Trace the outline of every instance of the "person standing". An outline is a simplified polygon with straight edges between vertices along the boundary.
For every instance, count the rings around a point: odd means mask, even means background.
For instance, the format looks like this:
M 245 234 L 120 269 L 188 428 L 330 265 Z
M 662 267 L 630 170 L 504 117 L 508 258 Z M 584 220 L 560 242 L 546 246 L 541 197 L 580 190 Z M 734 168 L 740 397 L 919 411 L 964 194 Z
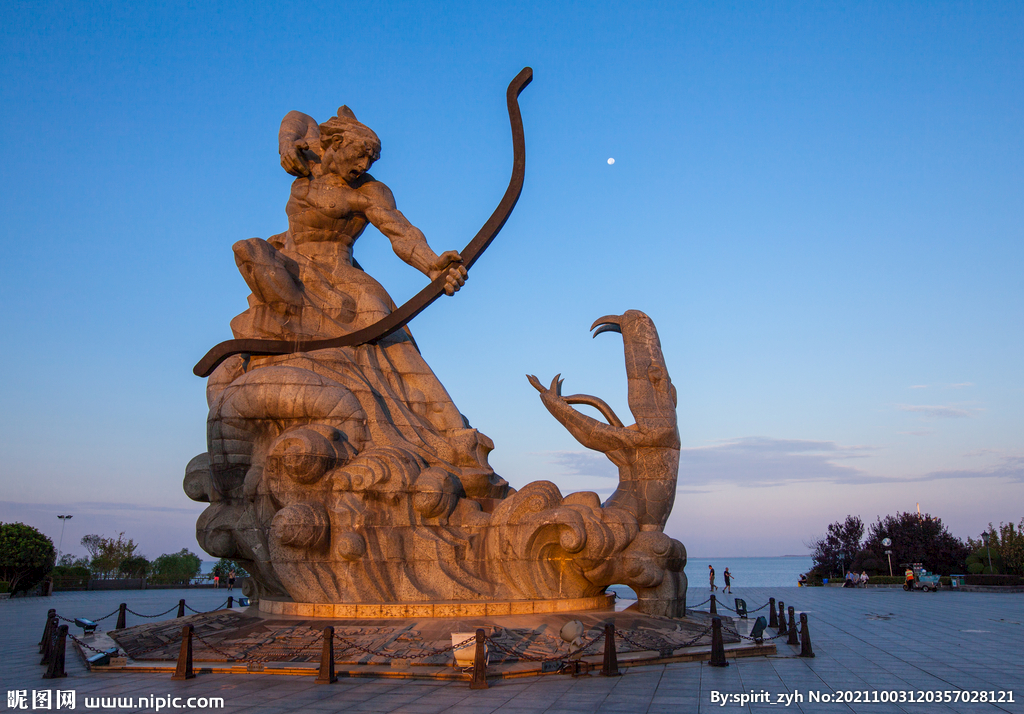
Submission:
M 710 586 L 710 590 L 713 591 L 717 590 L 717 586 L 715 584 L 715 571 L 712 565 L 709 564 L 709 572 Z
M 234 570 L 230 570 L 228 576 L 228 589 L 233 590 L 236 575 Z
M 724 591 L 731 594 L 731 580 L 733 576 L 731 574 L 728 567 L 726 567 L 723 573 L 724 585 Z

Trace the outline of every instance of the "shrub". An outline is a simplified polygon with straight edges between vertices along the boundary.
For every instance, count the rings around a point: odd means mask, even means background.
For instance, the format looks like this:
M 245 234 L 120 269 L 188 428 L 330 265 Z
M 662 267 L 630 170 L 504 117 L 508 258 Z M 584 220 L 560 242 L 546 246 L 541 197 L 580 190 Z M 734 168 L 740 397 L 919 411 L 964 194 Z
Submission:
M 986 574 L 980 574 L 978 575 L 968 575 L 963 582 L 968 585 L 1001 586 L 1018 586 L 1024 584 L 1024 580 L 1020 576 L 1010 575 Z

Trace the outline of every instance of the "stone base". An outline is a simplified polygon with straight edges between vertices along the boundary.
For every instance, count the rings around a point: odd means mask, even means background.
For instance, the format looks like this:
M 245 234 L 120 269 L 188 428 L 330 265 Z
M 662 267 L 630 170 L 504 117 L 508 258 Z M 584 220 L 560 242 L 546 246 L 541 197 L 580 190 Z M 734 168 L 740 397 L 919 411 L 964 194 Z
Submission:
M 338 604 L 302 603 L 264 598 L 259 601 L 260 612 L 309 618 L 351 619 L 386 619 L 506 616 L 614 609 L 615 595 L 609 592 L 598 596 L 584 598 L 482 602 L 478 601 L 458 602 L 380 603 Z

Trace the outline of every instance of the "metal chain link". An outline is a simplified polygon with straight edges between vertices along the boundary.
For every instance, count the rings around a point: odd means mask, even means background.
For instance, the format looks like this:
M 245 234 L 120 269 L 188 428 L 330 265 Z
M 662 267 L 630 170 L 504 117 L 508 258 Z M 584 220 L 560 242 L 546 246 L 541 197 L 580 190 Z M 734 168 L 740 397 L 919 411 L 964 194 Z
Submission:
M 166 611 L 153 615 L 145 615 L 134 611 L 129 608 L 126 608 L 126 611 L 136 616 L 144 618 L 154 618 L 162 616 L 167 614 L 174 610 L 179 606 L 176 604 Z
M 200 611 L 196 610 L 190 606 L 186 602 L 184 607 L 196 614 L 207 614 L 223 609 L 228 602 L 226 599 L 221 605 L 211 610 L 207 611 Z
M 90 645 L 80 639 L 73 634 L 69 632 L 68 635 L 70 638 L 80 646 L 93 652 L 100 654 L 106 654 L 106 652 Z M 110 656 L 117 656 L 121 653 L 119 649 L 115 654 Z
M 736 631 L 723 629 L 723 631 L 729 634 L 737 636 L 741 639 L 755 642 L 767 640 L 774 640 L 783 637 L 788 636 L 788 630 L 780 631 L 777 635 L 770 637 L 755 638 L 741 634 Z
M 356 649 L 372 656 L 378 656 L 383 657 L 389 660 L 396 659 L 420 659 L 447 653 L 464 644 L 454 644 L 434 650 L 429 650 L 413 655 L 406 655 L 398 656 L 398 653 L 381 650 L 372 650 L 357 644 L 348 640 L 335 632 L 334 639 L 343 643 L 346 647 L 340 651 L 344 652 L 350 649 Z

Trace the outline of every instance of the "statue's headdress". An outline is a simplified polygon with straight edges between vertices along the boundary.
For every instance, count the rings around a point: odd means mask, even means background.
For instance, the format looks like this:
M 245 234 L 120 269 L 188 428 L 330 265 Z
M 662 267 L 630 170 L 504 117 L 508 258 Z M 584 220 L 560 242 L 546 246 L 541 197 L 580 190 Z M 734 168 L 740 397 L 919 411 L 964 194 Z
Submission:
M 353 111 L 343 104 L 338 110 L 337 115 L 319 125 L 321 146 L 326 150 L 329 146 L 342 145 L 352 143 L 361 143 L 370 150 L 374 161 L 379 160 L 381 144 L 376 134 L 368 127 L 358 121 Z

